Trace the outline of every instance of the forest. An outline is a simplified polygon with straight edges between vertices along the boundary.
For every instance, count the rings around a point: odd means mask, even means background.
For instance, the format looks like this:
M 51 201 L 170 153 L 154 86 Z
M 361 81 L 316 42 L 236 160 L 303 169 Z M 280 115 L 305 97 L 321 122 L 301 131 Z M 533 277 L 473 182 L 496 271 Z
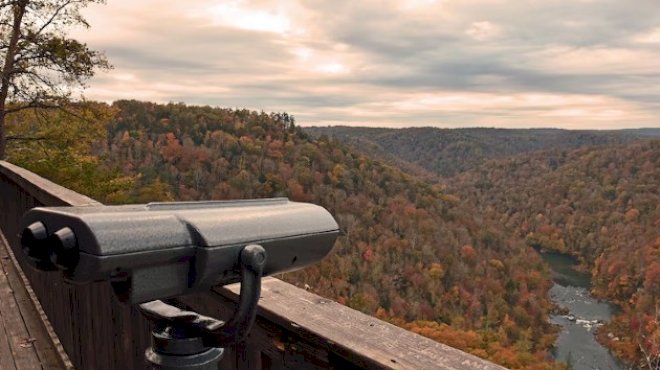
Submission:
M 646 137 L 660 137 L 660 129 L 654 129 L 606 131 L 583 130 L 538 129 L 461 128 L 457 129 L 442 129 L 430 127 L 396 129 L 337 126 L 339 127 L 310 127 L 305 130 L 315 137 L 323 134 L 334 137 L 344 143 L 366 152 L 375 157 L 388 160 L 408 169 L 425 171 L 427 175 L 431 174 L 443 177 L 450 177 L 480 165 L 490 159 L 511 157 L 515 155 L 553 149 L 574 149 L 586 146 L 624 144 Z
M 521 130 L 481 129 L 440 130 L 431 128 L 402 130 L 399 136 L 392 135 L 392 130 L 340 127 L 333 137 L 355 148 L 363 148 L 380 159 L 417 173 L 423 171 L 428 179 L 445 185 L 447 190 L 510 233 L 523 240 L 531 247 L 574 255 L 580 260 L 580 268 L 592 274 L 592 295 L 618 303 L 622 311 L 597 332 L 598 339 L 629 364 L 648 365 L 646 360 L 654 356 L 657 364 L 660 348 L 660 235 L 658 231 L 660 227 L 660 129 L 609 131 Z M 333 135 L 334 127 L 310 130 L 315 134 Z M 454 159 L 453 167 L 443 164 Z M 506 140 L 492 139 L 506 135 Z
M 245 110 L 119 100 L 111 105 L 100 103 L 70 106 L 68 114 L 60 111 L 26 111 L 12 116 L 7 129 L 13 137 L 31 137 L 39 140 L 15 140 L 8 148 L 8 160 L 107 204 L 138 203 L 153 201 L 251 198 L 283 196 L 324 206 L 335 216 L 343 232 L 330 256 L 320 264 L 280 278 L 371 315 L 513 369 L 564 369 L 567 365 L 554 362 L 550 352 L 558 331 L 547 319 L 553 308 L 547 293 L 551 285 L 549 269 L 530 246 L 566 251 L 582 258 L 584 269 L 593 269 L 596 293 L 616 300 L 625 308 L 607 328 L 628 339 L 610 345 L 623 357 L 636 362 L 642 350 L 657 350 L 657 310 L 660 286 L 660 257 L 658 241 L 658 141 L 635 143 L 632 137 L 583 138 L 608 147 L 568 148 L 557 151 L 496 160 L 480 165 L 488 152 L 468 165 L 447 170 L 457 175 L 437 183 L 428 180 L 436 172 L 419 164 L 394 163 L 373 153 L 365 153 L 327 132 L 311 135 L 296 125 L 295 118 L 287 113 L 268 113 Z M 382 153 L 388 148 L 379 143 Z M 392 152 L 389 158 L 401 156 Z
M 449 180 L 450 186 L 465 201 L 490 214 L 531 246 L 571 254 L 581 259 L 581 267 L 592 274 L 592 294 L 616 302 L 621 308 L 621 312 L 600 330 L 598 338 L 623 359 L 634 364 L 642 356 L 660 353 L 660 233 L 660 166 L 660 139 L 625 145 L 579 149 L 570 151 L 557 150 L 486 163 L 480 167 Z M 613 340 L 604 333 L 613 333 L 618 340 Z

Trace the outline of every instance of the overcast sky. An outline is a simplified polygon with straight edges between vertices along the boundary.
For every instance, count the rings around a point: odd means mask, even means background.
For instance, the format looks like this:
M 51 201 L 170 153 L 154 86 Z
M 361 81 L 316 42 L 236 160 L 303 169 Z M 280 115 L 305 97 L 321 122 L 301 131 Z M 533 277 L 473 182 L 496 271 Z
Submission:
M 115 68 L 92 79 L 85 96 L 97 100 L 135 99 L 162 102 L 178 102 L 269 111 L 286 111 L 296 116 L 299 125 L 363 125 L 396 127 L 419 126 L 457 127 L 470 126 L 592 128 L 660 127 L 660 0 L 541 0 L 261 1 L 215 1 L 109 0 L 107 5 L 95 5 L 84 11 L 92 29 L 73 33 L 77 37 L 105 53 Z

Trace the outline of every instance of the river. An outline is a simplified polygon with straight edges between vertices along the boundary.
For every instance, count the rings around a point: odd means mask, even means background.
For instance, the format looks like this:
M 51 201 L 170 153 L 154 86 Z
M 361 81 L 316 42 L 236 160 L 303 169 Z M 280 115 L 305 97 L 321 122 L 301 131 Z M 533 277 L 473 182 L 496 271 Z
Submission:
M 567 315 L 551 315 L 550 321 L 561 326 L 561 332 L 555 344 L 554 356 L 557 360 L 569 363 L 574 370 L 621 370 L 625 368 L 610 354 L 608 350 L 597 342 L 594 335 L 595 330 L 616 311 L 616 306 L 606 302 L 595 299 L 590 294 L 590 274 L 575 270 L 576 261 L 572 256 L 551 252 L 540 252 L 543 258 L 553 271 L 553 280 L 554 284 L 550 291 L 551 300 L 561 307 L 569 310 Z

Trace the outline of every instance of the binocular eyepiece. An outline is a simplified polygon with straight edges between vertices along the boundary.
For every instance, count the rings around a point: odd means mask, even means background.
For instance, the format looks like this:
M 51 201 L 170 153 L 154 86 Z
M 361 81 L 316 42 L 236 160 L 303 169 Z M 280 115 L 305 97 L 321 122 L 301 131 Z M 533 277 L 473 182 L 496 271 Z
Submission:
M 24 253 L 33 264 L 38 268 L 45 271 L 62 270 L 67 270 L 72 268 L 78 263 L 77 243 L 75 235 L 71 229 L 67 227 L 61 229 L 49 235 L 45 226 L 42 222 L 38 221 L 27 226 L 23 231 L 21 235 L 21 243 Z
M 32 209 L 24 215 L 20 238 L 24 253 L 32 266 L 43 271 L 61 271 L 67 281 L 78 283 L 97 281 L 111 281 L 118 297 L 123 301 L 137 303 L 166 298 L 240 281 L 240 253 L 247 245 L 260 245 L 263 249 L 263 276 L 295 270 L 319 261 L 330 252 L 338 234 L 338 224 L 324 208 L 312 204 L 292 202 L 284 197 L 258 200 L 152 203 L 144 205 L 61 207 L 40 207 Z

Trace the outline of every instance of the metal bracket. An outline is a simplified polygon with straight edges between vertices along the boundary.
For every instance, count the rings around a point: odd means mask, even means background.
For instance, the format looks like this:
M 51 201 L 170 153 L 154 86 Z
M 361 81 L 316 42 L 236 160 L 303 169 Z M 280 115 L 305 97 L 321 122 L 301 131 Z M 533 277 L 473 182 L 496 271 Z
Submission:
M 241 250 L 240 257 L 240 264 L 241 284 L 239 302 L 232 318 L 226 322 L 190 311 L 183 310 L 158 300 L 153 301 L 139 305 L 139 309 L 148 319 L 156 324 L 156 328 L 153 333 L 153 348 L 147 351 L 147 357 L 172 354 L 176 354 L 180 359 L 182 348 L 173 348 L 172 344 L 180 345 L 183 338 L 200 340 L 205 348 L 223 348 L 239 342 L 245 339 L 255 319 L 261 291 L 261 280 L 266 260 L 266 251 L 259 245 L 248 245 Z M 194 350 L 191 347 L 189 351 L 183 350 L 185 352 L 197 352 L 201 349 Z M 190 346 L 190 341 L 186 346 Z

